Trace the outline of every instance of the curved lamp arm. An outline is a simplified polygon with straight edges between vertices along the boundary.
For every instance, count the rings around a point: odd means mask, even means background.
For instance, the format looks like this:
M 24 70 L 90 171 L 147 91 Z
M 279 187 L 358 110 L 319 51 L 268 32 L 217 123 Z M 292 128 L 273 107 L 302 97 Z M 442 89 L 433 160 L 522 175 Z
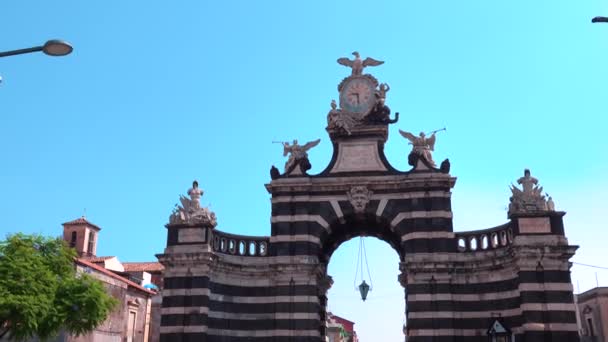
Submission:
M 592 23 L 596 23 L 603 22 L 608 23 L 608 17 L 603 17 L 597 16 L 599 17 L 595 17 L 592 19 Z
M 73 47 L 68 43 L 64 41 L 60 40 L 49 40 L 43 45 L 30 48 L 8 51 L 4 52 L 0 52 L 0 57 L 4 57 L 22 54 L 37 52 L 41 51 L 50 56 L 64 56 L 69 54 L 73 51 Z

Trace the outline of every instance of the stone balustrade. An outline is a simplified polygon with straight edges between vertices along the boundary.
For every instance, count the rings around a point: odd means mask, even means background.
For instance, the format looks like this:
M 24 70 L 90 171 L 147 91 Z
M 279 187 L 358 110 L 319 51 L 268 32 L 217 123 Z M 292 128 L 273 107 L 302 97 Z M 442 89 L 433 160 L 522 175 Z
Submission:
M 213 251 L 224 254 L 240 256 L 261 257 L 268 256 L 269 237 L 246 236 L 226 233 L 216 229 L 212 231 L 212 238 L 211 242 Z
M 462 232 L 456 232 L 455 235 L 458 246 L 458 252 L 472 252 L 492 250 L 505 247 L 513 243 L 513 232 L 509 224 L 505 224 L 500 226 L 492 228 L 481 230 Z

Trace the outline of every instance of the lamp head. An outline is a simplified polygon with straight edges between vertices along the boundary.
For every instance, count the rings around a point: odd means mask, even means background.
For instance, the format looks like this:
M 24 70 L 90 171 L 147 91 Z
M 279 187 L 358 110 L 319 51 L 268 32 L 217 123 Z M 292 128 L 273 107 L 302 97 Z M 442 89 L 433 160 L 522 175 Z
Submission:
M 46 54 L 50 56 L 64 56 L 69 54 L 73 51 L 73 47 L 68 43 L 64 41 L 60 40 L 48 40 L 43 46 L 42 51 Z

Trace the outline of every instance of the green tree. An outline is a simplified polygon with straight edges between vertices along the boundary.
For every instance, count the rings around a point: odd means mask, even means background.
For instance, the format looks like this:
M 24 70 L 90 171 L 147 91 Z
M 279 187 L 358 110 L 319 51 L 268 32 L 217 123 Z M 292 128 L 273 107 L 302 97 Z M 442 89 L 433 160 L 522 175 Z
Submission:
M 80 335 L 91 331 L 105 320 L 109 314 L 118 303 L 112 296 L 108 295 L 102 283 L 85 274 L 77 273 L 74 262 L 76 255 L 74 250 L 68 247 L 62 239 L 56 239 L 33 235 L 15 234 L 8 236 L 6 241 L 0 242 L 0 338 L 5 335 L 12 339 L 21 340 L 37 337 L 43 340 L 56 336 L 62 328 L 72 335 Z

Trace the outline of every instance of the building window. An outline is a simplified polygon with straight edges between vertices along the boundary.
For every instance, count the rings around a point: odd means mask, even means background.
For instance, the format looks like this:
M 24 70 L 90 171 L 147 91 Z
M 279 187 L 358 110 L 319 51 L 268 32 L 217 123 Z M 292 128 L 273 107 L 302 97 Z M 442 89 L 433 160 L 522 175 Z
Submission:
M 74 248 L 76 245 L 77 238 L 77 234 L 76 231 L 72 231 L 71 234 L 70 247 Z
M 593 325 L 592 319 L 591 318 L 587 318 L 587 322 L 589 331 L 589 336 L 595 336 Z
M 92 255 L 93 253 L 94 255 L 94 249 L 93 251 L 94 245 L 95 233 L 91 231 L 89 231 L 88 249 L 87 250 L 88 254 Z

